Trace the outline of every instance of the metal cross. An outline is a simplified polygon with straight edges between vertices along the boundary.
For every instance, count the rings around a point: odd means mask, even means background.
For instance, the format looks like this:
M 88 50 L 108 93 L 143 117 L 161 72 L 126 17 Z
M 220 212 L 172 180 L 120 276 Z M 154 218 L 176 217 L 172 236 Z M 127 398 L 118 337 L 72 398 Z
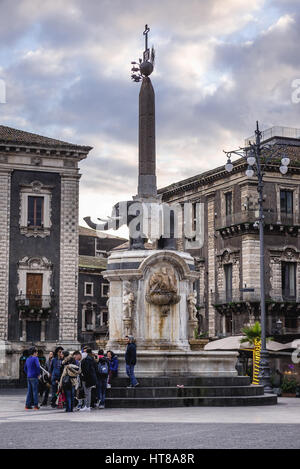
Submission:
M 144 30 L 143 34 L 145 37 L 145 52 L 148 48 L 148 34 L 150 30 L 150 29 L 146 23 L 145 28 L 145 32 Z

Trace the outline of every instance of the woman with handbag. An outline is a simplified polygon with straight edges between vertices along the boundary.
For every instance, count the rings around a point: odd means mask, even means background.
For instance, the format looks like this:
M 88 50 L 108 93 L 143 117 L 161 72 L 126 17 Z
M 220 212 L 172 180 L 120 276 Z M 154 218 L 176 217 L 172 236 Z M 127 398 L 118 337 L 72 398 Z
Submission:
M 74 400 L 75 390 L 78 385 L 78 377 L 80 373 L 80 367 L 76 363 L 75 359 L 69 353 L 64 351 L 64 359 L 62 363 L 63 370 L 59 385 L 59 390 L 64 392 L 66 399 L 66 412 L 73 412 Z

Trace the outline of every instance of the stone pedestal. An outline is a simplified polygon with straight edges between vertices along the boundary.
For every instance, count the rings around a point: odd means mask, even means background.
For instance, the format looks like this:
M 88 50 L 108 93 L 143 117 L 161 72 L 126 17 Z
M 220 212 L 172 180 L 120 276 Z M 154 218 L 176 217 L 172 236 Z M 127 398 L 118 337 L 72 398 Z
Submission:
M 237 374 L 235 367 L 237 354 L 233 352 L 223 353 L 191 351 L 189 340 L 196 325 L 191 301 L 193 297 L 194 283 L 198 278 L 198 274 L 194 269 L 194 260 L 188 253 L 176 251 L 163 250 L 115 251 L 108 259 L 107 271 L 102 274 L 110 282 L 109 305 L 109 340 L 106 348 L 114 351 L 122 360 L 126 346 L 123 339 L 127 335 L 133 335 L 136 340 L 138 355 L 138 361 L 136 370 L 139 376 L 158 376 L 170 374 L 181 375 L 232 376 Z

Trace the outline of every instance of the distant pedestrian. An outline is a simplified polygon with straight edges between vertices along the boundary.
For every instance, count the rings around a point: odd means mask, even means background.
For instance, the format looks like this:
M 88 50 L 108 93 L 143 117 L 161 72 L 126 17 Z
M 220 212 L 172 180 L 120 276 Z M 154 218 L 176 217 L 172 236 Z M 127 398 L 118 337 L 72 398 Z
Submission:
M 29 351 L 29 356 L 26 361 L 24 368 L 24 370 L 27 376 L 27 394 L 25 408 L 26 410 L 31 409 L 33 405 L 36 411 L 39 409 L 38 400 L 38 380 L 41 370 L 38 358 L 38 350 L 33 346 Z
M 107 387 L 110 388 L 112 384 L 114 378 L 118 376 L 118 358 L 117 356 L 113 351 L 109 350 L 106 355 L 108 360 L 109 366 L 109 372 L 107 384 Z
M 91 392 L 93 387 L 96 387 L 97 383 L 97 379 L 95 365 L 95 359 L 91 348 L 87 348 L 86 352 L 87 356 L 82 360 L 81 365 L 81 372 L 85 396 L 84 401 L 84 407 L 79 411 L 90 411 L 91 405 Z
M 81 351 L 82 357 L 82 359 L 85 359 L 87 355 L 87 349 L 89 349 L 89 347 L 87 346 L 83 346 Z
M 81 351 L 78 350 L 73 353 L 73 357 L 75 360 L 76 365 L 79 366 L 80 372 L 77 378 L 77 384 L 75 387 L 75 399 L 76 405 L 75 410 L 79 410 L 82 408 L 85 395 L 84 392 L 82 379 L 81 374 L 81 367 L 82 355 Z
M 125 355 L 126 371 L 127 374 L 130 380 L 130 384 L 128 387 L 130 388 L 135 387 L 139 385 L 135 376 L 134 372 L 134 368 L 136 364 L 136 346 L 135 341 L 133 336 L 126 336 L 127 344 Z
M 52 358 L 50 369 L 51 381 L 52 392 L 51 403 L 52 408 L 56 407 L 57 394 L 58 386 L 61 376 L 62 370 L 62 355 L 63 347 L 60 346 L 55 349 L 54 356 L 53 360 Z
M 97 387 L 98 407 L 102 410 L 105 406 L 106 393 L 109 368 L 108 360 L 103 356 L 101 358 L 100 356 L 97 366 Z
M 73 412 L 75 392 L 76 387 L 78 387 L 78 377 L 80 373 L 80 367 L 76 363 L 75 358 L 66 351 L 63 351 L 63 358 L 62 365 L 63 369 L 59 385 L 59 390 L 64 392 L 66 401 L 66 412 Z
M 51 386 L 50 371 L 51 366 L 51 362 L 55 354 L 51 351 L 48 356 L 48 359 L 46 360 L 45 369 L 48 373 L 42 373 L 42 401 L 41 406 L 47 406 L 48 404 L 48 399 Z

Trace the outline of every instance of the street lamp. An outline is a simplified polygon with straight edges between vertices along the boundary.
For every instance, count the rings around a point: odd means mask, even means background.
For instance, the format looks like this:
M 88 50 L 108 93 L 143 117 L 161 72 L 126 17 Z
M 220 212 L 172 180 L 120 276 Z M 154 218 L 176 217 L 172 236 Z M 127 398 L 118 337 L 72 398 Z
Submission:
M 235 154 L 241 157 L 247 162 L 248 166 L 246 172 L 247 177 L 251 178 L 256 175 L 258 183 L 257 187 L 258 195 L 259 216 L 258 219 L 260 247 L 260 293 L 261 315 L 261 348 L 260 365 L 259 380 L 260 384 L 264 386 L 265 392 L 272 392 L 269 359 L 269 354 L 266 348 L 266 321 L 265 298 L 264 269 L 264 225 L 263 202 L 263 178 L 265 169 L 270 160 L 276 156 L 278 157 L 282 147 L 269 144 L 261 144 L 261 132 L 259 128 L 258 122 L 256 122 L 255 138 L 255 142 L 249 141 L 247 147 L 225 153 L 228 159 L 225 169 L 229 172 L 233 171 L 233 166 L 231 162 L 231 155 Z M 287 173 L 290 159 L 284 155 L 281 160 L 280 171 L 283 175 Z

